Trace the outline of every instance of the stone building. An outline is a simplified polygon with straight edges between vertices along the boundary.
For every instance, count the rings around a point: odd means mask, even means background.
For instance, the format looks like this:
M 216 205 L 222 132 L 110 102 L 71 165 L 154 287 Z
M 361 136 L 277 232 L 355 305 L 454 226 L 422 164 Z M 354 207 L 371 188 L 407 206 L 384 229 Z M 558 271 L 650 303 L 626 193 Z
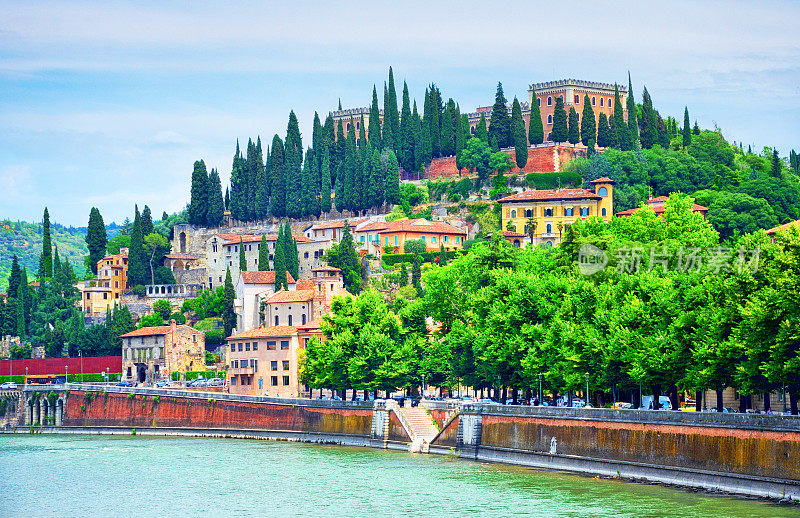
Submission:
M 275 271 L 246 271 L 240 273 L 234 287 L 236 292 L 235 309 L 237 316 L 237 324 L 236 329 L 240 332 L 248 330 L 262 325 L 261 316 L 261 305 L 263 300 L 274 295 Z M 296 290 L 296 282 L 287 271 L 287 278 L 288 290 Z
M 128 260 L 128 248 L 121 248 L 120 253 L 106 256 L 97 263 L 97 279 L 78 284 L 78 289 L 80 293 L 80 307 L 85 316 L 96 317 L 105 315 L 107 310 L 113 307 L 115 303 L 119 303 L 122 296 L 130 287 L 127 280 Z
M 186 325 L 176 325 L 175 320 L 171 320 L 169 325 L 143 328 L 121 335 L 122 343 L 122 379 L 137 383 L 151 383 L 160 378 L 169 376 L 174 372 L 184 372 L 205 369 L 205 334 Z

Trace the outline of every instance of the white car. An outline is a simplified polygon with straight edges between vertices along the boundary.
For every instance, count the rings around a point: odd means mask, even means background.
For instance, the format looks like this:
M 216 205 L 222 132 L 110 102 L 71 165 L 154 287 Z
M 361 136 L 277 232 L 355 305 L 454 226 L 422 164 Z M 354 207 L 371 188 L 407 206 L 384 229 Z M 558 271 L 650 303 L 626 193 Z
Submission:
M 0 390 L 14 390 L 18 389 L 18 385 L 14 382 L 13 381 L 10 381 L 0 384 Z

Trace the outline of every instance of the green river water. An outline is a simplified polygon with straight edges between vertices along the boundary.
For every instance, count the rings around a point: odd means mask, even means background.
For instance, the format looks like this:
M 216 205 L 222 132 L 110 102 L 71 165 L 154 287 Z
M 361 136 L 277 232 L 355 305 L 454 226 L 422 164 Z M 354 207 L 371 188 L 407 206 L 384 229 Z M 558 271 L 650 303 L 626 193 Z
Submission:
M 776 517 L 800 515 L 800 507 L 779 505 L 761 501 L 683 491 L 670 488 L 498 465 L 470 462 L 439 456 L 297 443 L 223 439 L 40 435 L 0 435 L 0 517 L 157 516 L 195 517 L 210 516 L 362 516 L 399 517 L 434 516 L 637 517 Z

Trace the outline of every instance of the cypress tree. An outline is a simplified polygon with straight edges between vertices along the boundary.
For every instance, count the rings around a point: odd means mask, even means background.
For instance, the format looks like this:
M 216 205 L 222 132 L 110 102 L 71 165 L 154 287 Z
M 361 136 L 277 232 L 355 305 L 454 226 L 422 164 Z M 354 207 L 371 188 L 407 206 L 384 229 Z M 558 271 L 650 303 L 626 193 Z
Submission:
M 262 220 L 267 219 L 270 214 L 270 191 L 271 185 L 270 178 L 270 174 L 268 170 L 270 158 L 270 151 L 268 150 L 266 158 L 267 164 L 261 166 L 261 159 L 258 160 L 258 168 L 255 185 L 255 218 Z M 212 191 L 214 190 L 212 186 Z
M 145 253 L 141 217 L 137 205 L 135 208 L 135 215 L 131 237 L 128 261 L 128 280 L 132 286 L 143 285 L 147 283 L 148 275 L 148 264 L 146 260 Z
M 90 211 L 87 233 L 85 240 L 89 251 L 88 262 L 92 273 L 97 274 L 97 262 L 101 260 L 106 254 L 107 238 L 107 234 L 103 220 L 99 210 L 93 206 Z
M 567 141 L 569 136 L 567 122 L 567 114 L 564 106 L 564 102 L 561 96 L 556 98 L 553 117 L 552 136 L 552 141 L 558 143 Z
M 226 189 L 224 199 L 224 207 L 226 211 L 230 210 L 230 198 L 229 187 L 226 186 Z
M 578 115 L 573 106 L 571 106 L 569 112 L 568 137 L 568 141 L 573 144 L 577 144 L 580 140 L 579 124 L 579 120 Z
M 383 123 L 382 142 L 383 149 L 394 149 L 395 144 L 394 135 L 392 131 L 390 120 L 389 96 L 387 84 L 384 82 L 383 104 L 384 106 L 384 116 Z M 344 161 L 344 148 L 342 148 L 343 153 L 341 156 Z
M 412 115 L 412 131 L 414 142 L 414 148 L 413 165 L 409 171 L 417 172 L 426 163 L 425 146 L 423 140 L 423 123 L 419 115 L 417 108 L 416 101 L 414 101 Z
M 287 134 L 285 142 L 284 161 L 284 175 L 286 186 L 286 212 L 288 217 L 297 218 L 301 216 L 300 200 L 301 166 L 303 155 L 303 147 L 297 118 L 293 110 L 290 110 L 289 119 L 287 126 Z
M 144 236 L 146 236 L 153 232 L 154 228 L 151 211 L 148 205 L 145 205 L 141 215 L 142 221 L 142 232 Z
M 21 270 L 19 264 L 17 255 L 13 255 L 12 262 L 9 279 L 8 296 L 10 298 L 17 298 L 18 296 L 19 288 L 21 284 Z
M 471 138 L 469 120 L 467 114 L 460 114 L 460 128 L 457 134 L 456 149 L 456 155 L 457 165 L 459 164 L 461 152 L 466 146 L 466 142 Z M 524 132 L 524 123 L 523 125 L 523 134 Z M 462 168 L 458 165 L 459 169 Z
M 401 266 L 399 284 L 400 288 L 401 287 L 408 285 L 408 271 L 406 265 L 407 263 L 403 262 Z
M 380 155 L 377 149 L 374 149 L 371 158 L 365 160 L 365 161 L 370 160 L 370 171 L 371 175 L 368 182 L 370 205 L 373 207 L 378 207 L 383 205 L 385 197 L 384 179 L 384 173 Z
M 269 253 L 268 244 L 266 238 L 266 234 L 262 234 L 261 240 L 259 245 L 258 264 L 258 271 L 269 271 Z
M 283 142 L 279 136 L 275 134 L 272 142 L 270 156 L 269 172 L 271 183 L 270 213 L 275 217 L 281 217 L 286 215 L 286 188 L 284 164 L 284 146 Z
M 399 169 L 398 163 L 395 153 L 389 151 L 385 172 L 385 199 L 388 204 L 396 204 L 400 203 Z
M 209 200 L 208 209 L 206 215 L 206 224 L 213 227 L 220 226 L 223 220 L 224 208 L 224 203 L 222 195 L 221 181 L 218 172 L 213 168 L 209 176 Z
M 279 233 L 279 238 L 276 242 L 273 258 L 275 277 L 274 291 L 277 292 L 283 289 L 288 289 L 288 285 L 286 273 L 287 273 L 286 264 L 284 254 L 284 245 L 280 237 L 280 230 Z
M 343 123 L 341 119 L 338 122 L 335 143 L 331 150 L 331 165 L 332 171 L 338 170 L 339 165 L 343 164 L 346 144 L 346 137 L 344 136 Z M 382 137 L 382 142 L 385 146 L 385 133 Z M 334 179 L 338 181 L 338 178 Z
M 608 137 L 609 147 L 614 147 L 619 148 L 617 137 L 618 139 L 618 135 L 616 121 L 615 117 L 612 115 L 609 119 L 609 128 Z
M 332 185 L 331 170 L 329 153 L 326 147 L 323 152 L 321 175 L 320 209 L 325 214 L 331 210 L 331 195 Z
M 650 149 L 658 142 L 657 123 L 656 116 L 651 99 L 646 87 L 644 87 L 643 92 L 642 114 L 640 138 L 642 147 L 646 149 Z
M 367 145 L 366 130 L 363 116 L 363 112 L 360 117 L 359 132 L 357 144 L 357 147 L 360 153 L 365 149 Z
M 480 139 L 488 144 L 489 140 L 487 126 L 484 112 L 482 112 L 480 120 L 476 128 L 474 136 Z
M 528 156 L 528 152 L 527 137 L 521 111 L 521 105 L 515 95 L 512 105 L 511 126 L 512 130 L 513 142 L 515 150 L 515 161 L 520 170 L 524 168 L 527 162 Z
M 203 160 L 195 161 L 191 182 L 191 191 L 190 202 L 188 208 L 188 219 L 190 224 L 200 226 L 205 225 L 208 200 L 208 175 L 205 164 Z
M 360 165 L 358 162 L 355 143 L 355 138 L 351 132 L 347 139 L 347 145 L 345 150 L 344 171 L 344 175 L 343 208 L 351 211 L 358 210 L 359 193 L 354 191 L 357 189 L 357 182 L 360 175 Z M 338 208 L 338 199 L 337 201 L 337 210 Z
M 360 292 L 363 284 L 358 255 L 355 249 L 353 239 L 348 221 L 345 221 L 342 238 L 339 244 L 339 259 L 340 263 L 339 267 L 342 271 L 345 287 L 352 293 L 356 294 Z
M 296 281 L 299 277 L 299 256 L 296 241 L 292 233 L 291 227 L 288 221 L 285 224 L 284 238 L 285 240 L 285 251 L 284 258 L 286 263 L 287 271 L 292 274 L 293 277 Z
M 375 85 L 373 85 L 372 101 L 369 112 L 369 126 L 368 139 L 375 149 L 382 149 L 381 136 L 380 111 L 379 112 L 378 98 Z
M 228 208 L 233 218 L 242 221 L 246 221 L 247 189 L 247 181 L 244 160 L 241 154 L 238 139 L 237 140 L 236 149 L 232 165 L 230 184 L 230 197 L 228 203 Z
M 700 134 L 700 130 L 699 125 L 697 121 L 695 121 L 692 131 L 692 132 L 694 135 L 698 135 Z
M 400 158 L 400 162 L 405 170 L 411 171 L 415 170 L 415 162 L 414 149 L 415 139 L 409 93 L 406 82 L 404 80 L 400 126 L 400 149 L 399 154 Z
M 15 335 L 22 338 L 26 336 L 26 326 L 24 308 L 24 294 L 16 299 L 16 318 Z
M 338 167 L 336 173 L 336 185 L 334 190 L 335 204 L 336 211 L 343 212 L 346 208 L 346 178 L 345 180 L 346 173 L 344 164 L 342 162 Z
M 595 117 L 593 109 L 591 106 L 588 94 L 585 94 L 581 122 L 581 141 L 585 146 L 589 146 L 591 141 L 593 143 L 596 141 L 597 135 L 595 123 Z
M 315 211 L 313 202 L 316 198 L 316 187 L 313 178 L 312 165 L 314 161 L 313 152 L 310 148 L 307 149 L 305 158 L 302 169 L 301 188 L 301 215 L 305 217 L 313 215 Z
M 503 92 L 502 84 L 498 82 L 496 93 L 495 102 L 493 106 L 488 133 L 489 143 L 494 142 L 500 149 L 508 147 L 512 144 L 511 133 L 511 123 L 508 112 L 507 101 Z
M 455 152 L 455 137 L 454 114 L 455 104 L 451 97 L 446 105 L 443 113 L 441 125 L 441 156 L 452 156 Z
M 601 112 L 598 117 L 597 142 L 597 146 L 605 148 L 611 146 L 610 137 L 610 130 L 606 114 Z
M 544 139 L 544 132 L 538 98 L 534 89 L 532 87 L 532 92 L 529 123 L 529 140 L 530 144 L 535 145 L 543 143 Z
M 615 94 L 613 118 L 615 133 L 615 142 L 618 147 L 623 150 L 629 150 L 633 148 L 632 143 L 630 140 L 630 133 L 627 125 L 624 120 L 622 104 L 620 98 L 618 85 L 615 84 Z
M 231 336 L 232 332 L 236 325 L 236 315 L 234 309 L 235 292 L 234 289 L 231 275 L 230 268 L 227 268 L 224 284 L 223 311 L 223 324 L 226 337 Z
M 386 127 L 386 122 L 388 121 L 392 137 L 392 145 L 395 152 L 399 147 L 399 115 L 397 97 L 392 67 L 390 66 L 389 70 L 388 85 L 388 109 L 384 114 L 384 127 Z
M 310 185 L 309 189 L 310 201 L 310 207 L 308 210 L 309 215 L 319 217 L 321 213 L 321 204 L 320 200 L 321 186 L 321 175 L 319 163 L 317 155 L 326 148 L 323 143 L 321 148 L 309 150 L 311 160 L 310 175 Z
M 655 111 L 657 135 L 657 143 L 664 149 L 669 149 L 670 141 L 670 136 L 666 126 L 665 122 L 657 111 Z
M 239 268 L 240 272 L 247 271 L 247 265 L 244 246 L 243 244 L 243 240 L 240 236 L 239 253 Z
M 772 164 L 771 171 L 773 176 L 780 178 L 781 174 L 782 166 L 777 149 L 773 147 L 772 160 Z
M 684 123 L 682 133 L 682 142 L 684 147 L 688 147 L 691 143 L 691 132 L 689 116 L 688 111 L 688 107 L 685 107 L 684 118 Z
M 632 149 L 636 147 L 636 143 L 639 138 L 639 132 L 637 116 L 637 111 L 630 73 L 628 70 L 629 83 L 626 102 L 626 106 L 628 114 L 628 128 L 630 135 L 629 139 L 627 141 L 630 145 Z
M 40 256 L 38 276 L 43 284 L 46 278 L 51 278 L 53 273 L 52 266 L 52 246 L 49 213 L 47 207 L 45 207 L 43 217 L 42 251 Z

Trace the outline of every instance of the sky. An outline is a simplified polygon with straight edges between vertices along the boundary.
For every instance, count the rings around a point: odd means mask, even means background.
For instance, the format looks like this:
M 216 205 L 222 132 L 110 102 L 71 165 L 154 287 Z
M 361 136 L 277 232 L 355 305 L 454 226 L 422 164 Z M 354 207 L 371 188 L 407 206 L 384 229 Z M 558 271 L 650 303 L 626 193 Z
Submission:
M 266 144 L 276 132 L 284 138 L 290 109 L 297 113 L 305 143 L 309 143 L 314 110 L 323 118 L 341 102 L 344 108 L 369 105 L 373 83 L 380 93 L 391 64 L 400 97 L 403 79 L 421 107 L 425 86 L 435 81 L 445 98 L 453 97 L 465 112 L 492 103 L 498 80 L 509 98 L 527 99 L 528 84 L 564 78 L 626 83 L 629 70 L 638 103 L 645 85 L 660 113 L 682 119 L 684 105 L 703 128 L 719 127 L 728 140 L 752 144 L 754 149 L 775 145 L 783 155 L 800 148 L 800 38 L 795 25 L 800 16 L 800 2 L 493 2 L 464 0 L 457 2 L 245 2 L 61 1 L 11 2 L 0 0 L 0 218 L 40 221 L 46 205 L 54 222 L 85 227 L 91 206 L 99 207 L 106 223 L 132 217 L 135 203 L 149 205 L 154 215 L 181 210 L 188 201 L 193 162 L 199 159 L 219 170 L 224 184 L 228 181 L 237 138 L 244 144 L 260 135 Z

